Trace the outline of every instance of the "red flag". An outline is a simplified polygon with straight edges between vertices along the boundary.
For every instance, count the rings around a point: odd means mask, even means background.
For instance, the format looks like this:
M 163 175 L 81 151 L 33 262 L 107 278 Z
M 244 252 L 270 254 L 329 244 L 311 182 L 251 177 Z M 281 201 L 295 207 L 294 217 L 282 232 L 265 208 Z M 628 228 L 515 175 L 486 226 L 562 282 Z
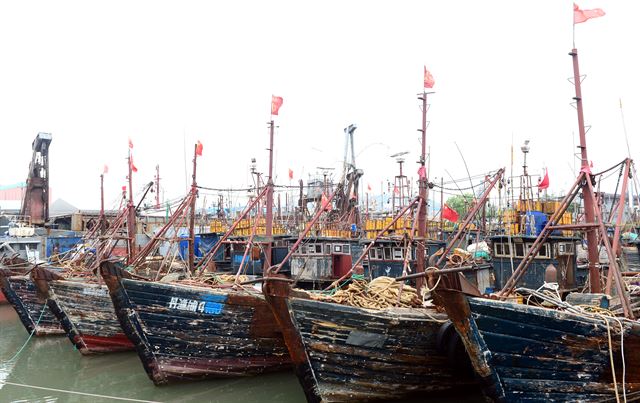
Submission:
M 426 66 L 424 66 L 424 88 L 433 88 L 435 81 L 431 73 L 427 70 Z
M 574 3 L 574 24 L 582 23 L 588 20 L 588 19 L 600 17 L 605 15 L 605 13 L 601 8 L 586 10 L 581 10 L 578 5 Z
M 108 167 L 105 163 L 103 170 L 103 174 L 107 174 L 108 172 Z
M 399 189 L 398 187 L 394 185 L 394 187 L 393 191 L 395 194 L 399 194 L 400 192 L 399 193 Z
M 283 103 L 283 98 L 281 97 L 272 95 L 271 114 L 272 115 L 278 115 L 279 110 Z
M 372 189 L 370 184 L 368 184 L 367 187 L 368 191 L 370 192 Z
M 126 192 L 126 186 L 122 186 L 122 191 L 125 192 Z
M 454 222 L 458 221 L 459 217 L 458 213 L 445 204 L 444 205 L 442 211 L 441 217 L 444 219 Z
M 426 168 L 425 166 L 421 166 L 418 171 L 419 178 L 422 179 L 426 178 Z
M 138 170 L 136 166 L 134 164 L 132 155 L 130 155 L 129 160 L 131 169 L 133 172 L 137 172 Z
M 321 200 L 321 204 L 323 211 L 331 211 L 332 209 L 331 203 L 329 201 L 328 197 L 323 193 L 322 192 Z
M 203 149 L 203 145 L 202 144 L 198 139 L 196 147 L 196 156 L 202 156 Z
M 129 136 L 128 140 L 128 144 L 129 148 L 133 149 L 131 148 L 133 148 L 133 144 L 131 139 Z
M 289 168 L 288 172 L 288 176 L 290 180 L 292 180 L 294 176 L 294 174 L 293 170 Z
M 543 179 L 537 185 L 539 190 L 543 190 L 548 188 L 549 187 L 549 183 L 548 170 L 545 170 L 545 175 Z

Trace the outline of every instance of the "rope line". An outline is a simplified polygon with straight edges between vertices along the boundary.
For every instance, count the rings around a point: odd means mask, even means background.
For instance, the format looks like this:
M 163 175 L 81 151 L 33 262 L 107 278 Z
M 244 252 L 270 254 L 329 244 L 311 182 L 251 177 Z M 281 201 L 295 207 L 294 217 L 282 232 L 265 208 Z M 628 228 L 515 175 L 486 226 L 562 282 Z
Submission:
M 27 345 L 30 340 L 35 332 L 40 322 L 47 307 L 46 303 L 45 303 L 38 319 L 35 324 L 33 329 L 30 333 L 27 339 L 21 347 L 15 354 L 13 357 L 2 363 L 4 364 L 11 363 L 15 361 Z
M 29 388 L 71 394 L 109 399 L 116 400 L 136 402 L 151 403 L 159 403 L 158 401 L 154 401 L 137 399 L 121 397 L 111 396 L 81 392 L 60 389 L 44 387 L 26 384 L 22 384 L 0 380 L 0 383 L 7 385 Z

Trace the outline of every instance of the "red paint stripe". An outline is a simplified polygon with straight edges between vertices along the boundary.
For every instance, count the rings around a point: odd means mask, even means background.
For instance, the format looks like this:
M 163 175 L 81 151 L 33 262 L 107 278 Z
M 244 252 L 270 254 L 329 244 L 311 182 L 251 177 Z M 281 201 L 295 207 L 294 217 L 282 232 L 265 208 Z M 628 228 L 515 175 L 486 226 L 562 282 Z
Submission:
M 132 342 L 123 334 L 118 334 L 111 337 L 106 337 L 90 335 L 81 335 L 81 342 L 86 348 L 85 353 L 99 353 L 123 351 L 133 350 L 134 347 Z

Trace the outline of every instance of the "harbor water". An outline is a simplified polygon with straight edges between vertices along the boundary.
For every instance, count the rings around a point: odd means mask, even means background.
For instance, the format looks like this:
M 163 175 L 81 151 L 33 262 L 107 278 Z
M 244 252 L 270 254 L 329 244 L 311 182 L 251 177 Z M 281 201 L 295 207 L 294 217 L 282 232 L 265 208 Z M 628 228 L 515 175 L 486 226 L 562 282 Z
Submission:
M 266 402 L 292 403 L 305 402 L 304 393 L 292 371 L 242 378 L 212 380 L 157 387 L 149 380 L 136 353 L 132 352 L 101 355 L 86 357 L 77 352 L 65 336 L 31 338 L 20 322 L 11 305 L 0 305 L 0 402 L 30 403 L 119 402 L 143 401 L 188 403 L 195 402 L 235 402 L 239 403 Z M 433 397 L 432 402 L 482 402 L 477 393 L 466 393 L 455 398 Z M 424 397 L 410 402 L 425 402 Z

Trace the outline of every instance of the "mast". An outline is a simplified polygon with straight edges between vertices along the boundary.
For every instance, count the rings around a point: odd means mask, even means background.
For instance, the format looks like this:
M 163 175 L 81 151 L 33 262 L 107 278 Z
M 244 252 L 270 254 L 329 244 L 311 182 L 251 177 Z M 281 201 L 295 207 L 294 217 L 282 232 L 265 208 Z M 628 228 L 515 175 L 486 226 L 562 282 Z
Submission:
M 579 72 L 578 53 L 576 48 L 573 48 L 570 54 L 573 60 L 575 95 L 576 106 L 578 122 L 581 156 L 581 170 L 587 174 L 590 181 L 590 170 L 587 152 L 586 137 L 582 99 L 581 86 L 581 77 Z M 595 227 L 588 227 L 586 230 L 588 248 L 589 270 L 589 282 L 592 293 L 601 293 L 599 269 L 595 266 L 599 263 L 599 254 L 597 248 L 598 242 Z M 582 186 L 582 190 L 585 212 L 585 224 L 595 224 L 594 207 L 591 193 L 586 182 Z
M 128 167 L 128 175 L 129 197 L 127 205 L 128 212 L 127 221 L 128 248 L 129 252 L 128 257 L 128 264 L 132 263 L 135 257 L 136 253 L 136 241 L 135 237 L 136 231 L 136 214 L 134 205 L 133 201 L 132 180 L 132 161 L 131 148 L 129 148 Z
M 266 214 L 265 235 L 267 243 L 265 249 L 265 265 L 267 268 L 271 266 L 272 240 L 273 210 L 273 155 L 274 133 L 274 121 L 272 118 L 269 123 L 269 133 L 270 137 L 269 150 L 269 167 L 267 183 L 266 205 Z
M 189 269 L 193 273 L 195 269 L 194 263 L 195 257 L 195 212 L 196 200 L 197 184 L 196 179 L 197 159 L 198 147 L 197 143 L 194 147 L 193 165 L 192 182 L 190 194 L 191 201 L 190 199 L 189 227 L 188 250 L 189 255 L 188 259 Z
M 160 180 L 159 169 L 159 165 L 156 165 L 156 175 L 155 179 L 156 191 L 156 203 L 155 208 L 158 209 L 160 208 Z
M 427 207 L 426 203 L 427 197 L 427 182 L 425 162 L 426 162 L 426 134 L 427 122 L 426 118 L 427 110 L 427 93 L 425 89 L 422 94 L 418 99 L 422 101 L 422 127 L 421 132 L 422 134 L 420 164 L 420 172 L 424 172 L 424 175 L 419 175 L 419 184 L 418 229 L 418 242 L 416 250 L 416 273 L 422 273 L 425 269 L 425 253 L 426 231 L 427 224 L 426 220 L 427 212 Z M 416 285 L 419 293 L 424 284 L 424 278 L 421 277 L 416 280 Z

